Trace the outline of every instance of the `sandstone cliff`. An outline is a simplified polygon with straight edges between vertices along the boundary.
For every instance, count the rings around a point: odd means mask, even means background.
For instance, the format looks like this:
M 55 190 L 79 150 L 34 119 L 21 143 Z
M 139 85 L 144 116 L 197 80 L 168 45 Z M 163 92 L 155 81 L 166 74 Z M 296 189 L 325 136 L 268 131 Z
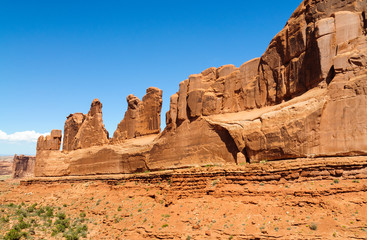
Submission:
M 34 175 L 35 157 L 31 156 L 19 155 L 19 156 L 15 154 L 13 159 L 12 172 L 12 177 L 14 178 L 18 178 L 33 177 Z
M 238 68 L 232 65 L 206 69 L 199 74 L 193 74 L 179 84 L 178 92 L 171 97 L 170 108 L 166 115 L 167 126 L 161 134 L 144 137 L 139 136 L 159 133 L 162 90 L 150 87 L 142 101 L 132 95 L 127 96 L 128 109 L 123 120 L 119 124 L 112 140 L 108 141 L 108 134 L 104 129 L 100 102 L 95 100 L 88 115 L 78 114 L 70 115 L 65 123 L 64 152 L 55 151 L 60 147 L 55 134 L 50 137 L 40 138 L 37 156 L 36 172 L 38 176 L 67 175 L 80 175 L 110 173 L 124 173 L 136 171 L 179 168 L 198 165 L 215 164 L 238 164 L 242 162 L 258 162 L 262 160 L 271 160 L 361 155 L 367 155 L 367 39 L 366 0 L 326 0 L 322 1 L 305 0 L 294 12 L 285 26 L 271 41 L 265 53 L 259 58 L 248 61 Z
M 241 153 L 250 161 L 271 160 L 304 157 L 360 155 L 367 153 L 366 92 L 366 55 L 367 47 L 365 9 L 367 1 L 304 1 L 291 16 L 284 29 L 276 35 L 261 58 L 252 60 L 237 68 L 232 65 L 227 65 L 217 69 L 210 68 L 180 83 L 179 91 L 171 97 L 171 105 L 167 117 L 168 128 L 156 143 L 171 153 L 169 160 L 162 162 L 162 156 L 159 151 L 153 152 L 148 165 L 157 168 L 174 165 L 178 166 L 187 165 L 197 153 L 188 149 L 194 149 L 200 146 L 218 144 L 207 138 L 202 140 L 202 144 L 190 143 L 188 148 L 179 148 L 165 144 L 186 137 L 179 135 L 190 126 L 197 125 L 196 129 L 205 128 L 208 124 L 212 126 L 211 132 L 220 127 L 226 130 L 220 132 L 232 140 L 226 140 L 227 145 L 234 141 L 237 147 L 236 152 Z M 233 147 L 226 146 L 216 150 L 221 152 L 233 153 Z M 210 154 L 200 154 L 200 158 L 214 159 Z M 231 158 L 221 158 L 222 162 Z
M 162 91 L 152 87 L 147 89 L 147 94 L 143 97 L 143 101 L 132 95 L 127 96 L 129 107 L 124 118 L 117 128 L 113 139 L 109 139 L 108 134 L 104 126 L 102 118 L 102 105 L 98 99 L 93 100 L 89 113 L 86 115 L 82 113 L 70 114 L 65 122 L 63 144 L 63 151 L 59 152 L 61 141 L 61 130 L 53 130 L 50 136 L 43 137 L 39 137 L 37 151 L 35 173 L 36 176 L 90 175 L 91 174 L 105 174 L 128 173 L 147 170 L 147 156 L 152 147 L 153 141 L 156 136 L 160 131 L 160 115 L 162 103 Z M 138 137 L 140 139 L 129 139 Z

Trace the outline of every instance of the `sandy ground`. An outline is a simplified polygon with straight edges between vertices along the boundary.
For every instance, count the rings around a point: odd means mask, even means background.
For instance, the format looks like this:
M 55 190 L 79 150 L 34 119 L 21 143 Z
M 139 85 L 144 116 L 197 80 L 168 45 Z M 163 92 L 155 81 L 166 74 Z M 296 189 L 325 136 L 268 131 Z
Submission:
M 77 217 L 82 212 L 86 213 L 88 229 L 87 239 L 367 239 L 367 179 L 350 178 L 341 176 L 337 178 L 300 178 L 296 180 L 262 181 L 248 181 L 236 182 L 224 175 L 207 177 L 215 168 L 200 168 L 201 175 L 190 176 L 186 173 L 180 177 L 168 178 L 157 174 L 143 181 L 133 177 L 117 181 L 93 180 L 35 182 L 29 185 L 12 180 L 0 181 L 0 204 L 4 206 L 11 203 L 18 204 L 23 202 L 27 205 L 50 206 L 61 209 L 70 216 Z M 51 237 L 46 233 L 45 239 L 62 238 L 62 236 Z M 7 230 L 2 228 L 0 235 L 4 235 Z M 198 172 L 195 168 L 192 172 Z

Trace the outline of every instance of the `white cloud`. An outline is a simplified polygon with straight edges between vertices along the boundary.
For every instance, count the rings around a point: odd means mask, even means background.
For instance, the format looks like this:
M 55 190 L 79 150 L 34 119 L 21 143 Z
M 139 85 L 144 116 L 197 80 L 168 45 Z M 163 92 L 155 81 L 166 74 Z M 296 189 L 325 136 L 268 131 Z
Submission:
M 48 135 L 51 133 L 38 133 L 33 130 L 31 131 L 16 132 L 12 134 L 8 134 L 0 130 L 0 140 L 3 140 L 11 142 L 17 142 L 21 141 L 32 142 L 37 142 L 38 137 L 42 135 Z

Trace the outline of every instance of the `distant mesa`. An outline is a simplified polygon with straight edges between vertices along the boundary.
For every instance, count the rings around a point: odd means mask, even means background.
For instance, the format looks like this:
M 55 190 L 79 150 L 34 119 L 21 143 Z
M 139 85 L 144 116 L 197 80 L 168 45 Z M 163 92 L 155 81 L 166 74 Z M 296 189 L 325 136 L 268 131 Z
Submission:
M 93 100 L 89 114 L 76 113 L 68 116 L 64 128 L 63 150 L 60 152 L 61 130 L 53 130 L 50 136 L 38 138 L 35 176 L 60 176 L 129 173 L 151 170 L 171 169 L 212 164 L 236 164 L 287 159 L 367 155 L 367 46 L 366 1 L 324 0 L 326 1 L 305 1 L 300 4 L 281 31 L 272 39 L 266 51 L 261 57 L 246 62 L 237 68 L 233 65 L 227 65 L 217 68 L 209 68 L 198 74 L 193 74 L 179 84 L 177 93 L 171 96 L 169 110 L 166 114 L 166 128 L 161 133 L 160 124 L 162 101 L 162 90 L 150 87 L 142 100 L 133 95 L 127 96 L 128 108 L 111 139 L 102 121 L 102 105 L 98 99 Z
M 15 154 L 13 159 L 12 170 L 12 177 L 15 178 L 26 178 L 33 177 L 34 175 L 34 169 L 36 157 L 32 156 L 18 155 Z

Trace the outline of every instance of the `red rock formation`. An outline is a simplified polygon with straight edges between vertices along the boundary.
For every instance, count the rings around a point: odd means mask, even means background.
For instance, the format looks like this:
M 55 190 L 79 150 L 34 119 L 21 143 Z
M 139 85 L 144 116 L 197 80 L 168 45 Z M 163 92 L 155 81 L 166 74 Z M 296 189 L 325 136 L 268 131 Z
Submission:
M 209 68 L 200 74 L 190 75 L 189 79 L 180 83 L 179 91 L 172 96 L 170 109 L 166 116 L 168 127 L 158 142 L 172 143 L 183 129 L 190 128 L 193 135 L 208 123 L 214 127 L 219 126 L 226 129 L 237 146 L 237 152 L 246 157 L 248 161 L 272 160 L 289 158 L 367 154 L 367 143 L 366 80 L 366 64 L 367 46 L 365 17 L 366 1 L 347 1 L 330 0 L 326 1 L 304 1 L 291 16 L 284 29 L 276 35 L 261 58 L 247 62 L 237 69 L 232 64 L 217 68 Z M 183 155 L 188 161 L 198 155 L 196 151 L 191 151 L 214 143 L 208 138 L 202 140 L 200 144 L 193 141 L 181 147 L 172 147 L 166 151 L 171 153 L 169 162 L 163 164 L 161 153 L 153 152 L 149 159 L 149 166 L 159 163 L 160 165 L 179 166 L 187 165 L 182 158 Z M 233 152 L 228 148 L 222 148 L 221 152 Z M 197 131 L 186 125 L 196 125 Z M 206 158 L 212 158 L 209 153 Z
M 109 143 L 109 135 L 107 131 L 104 126 L 102 116 L 102 103 L 98 99 L 94 99 L 91 105 L 90 111 L 89 111 L 80 127 L 79 131 L 77 133 L 74 138 L 72 149 L 79 149 L 86 148 L 94 146 L 100 146 Z
M 12 171 L 12 165 L 13 157 L 9 156 L 0 156 L 0 176 L 3 175 L 11 175 Z
M 19 156 L 15 154 L 14 156 L 12 170 L 12 177 L 14 178 L 18 178 L 33 177 L 34 175 L 34 170 L 35 162 L 36 158 L 32 156 L 19 155 Z
M 367 155 L 367 41 L 366 0 L 326 0 L 322 1 L 306 0 L 294 12 L 284 28 L 274 38 L 265 52 L 261 57 L 247 62 L 238 68 L 232 65 L 206 69 L 199 74 L 190 75 L 188 79 L 180 83 L 178 92 L 171 97 L 170 109 L 166 115 L 167 128 L 154 140 L 154 136 L 143 142 L 136 137 L 160 132 L 160 114 L 162 90 L 150 87 L 142 101 L 132 95 L 127 96 L 128 109 L 123 120 L 118 126 L 110 145 L 106 145 L 109 137 L 103 127 L 101 105 L 98 101 L 93 102 L 91 110 L 87 116 L 69 116 L 66 125 L 66 145 L 63 149 L 71 152 L 45 151 L 37 152 L 37 162 L 40 157 L 39 176 L 91 174 L 132 172 L 144 169 L 161 169 L 210 164 L 231 164 L 269 160 L 334 156 Z M 50 138 L 39 139 L 39 149 L 57 150 Z
M 63 148 L 63 151 L 69 151 L 74 150 L 74 146 L 76 145 L 75 140 L 75 138 L 78 132 L 86 118 L 86 117 L 87 116 L 82 113 L 77 113 L 73 114 L 70 114 L 67 118 L 64 128 Z
M 41 135 L 38 139 L 37 144 L 37 151 L 46 150 L 60 150 L 62 133 L 61 130 L 52 130 L 50 135 L 48 135 L 45 137 Z
M 116 142 L 123 141 L 123 140 L 137 137 L 151 134 L 155 134 L 160 133 L 160 121 L 161 117 L 162 97 L 162 90 L 157 88 L 151 87 L 146 90 L 146 94 L 141 102 L 139 98 L 131 94 L 127 97 L 128 109 L 125 114 L 124 118 L 118 125 L 113 137 L 113 141 Z
M 101 146 L 109 142 L 109 135 L 107 131 L 104 126 L 102 116 L 102 103 L 98 99 L 94 99 L 91 105 L 90 110 L 87 115 L 80 113 L 70 114 L 67 118 L 64 129 L 63 150 L 66 151 L 70 151 L 78 149 L 87 148 L 94 146 Z

